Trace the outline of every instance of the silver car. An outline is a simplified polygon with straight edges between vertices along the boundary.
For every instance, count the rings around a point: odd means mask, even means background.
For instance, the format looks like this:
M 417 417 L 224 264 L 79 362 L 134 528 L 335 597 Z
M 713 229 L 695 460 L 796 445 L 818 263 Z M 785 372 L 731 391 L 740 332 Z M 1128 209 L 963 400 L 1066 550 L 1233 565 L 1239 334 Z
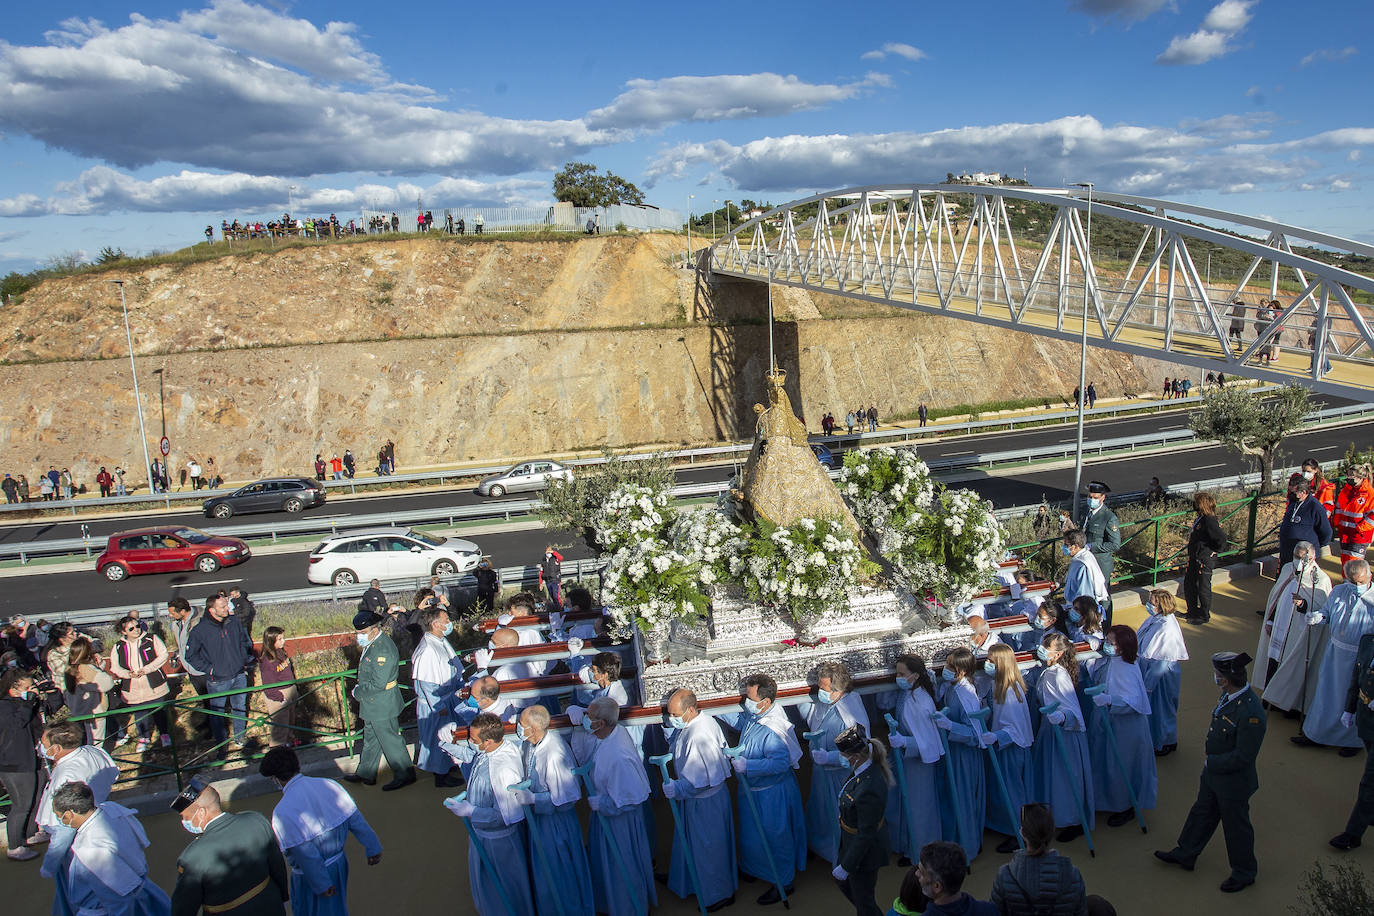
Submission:
M 570 481 L 574 475 L 571 468 L 558 462 L 546 459 L 522 462 L 499 474 L 483 479 L 477 487 L 477 494 L 486 497 L 501 497 L 508 493 L 529 492 L 542 490 L 555 480 Z

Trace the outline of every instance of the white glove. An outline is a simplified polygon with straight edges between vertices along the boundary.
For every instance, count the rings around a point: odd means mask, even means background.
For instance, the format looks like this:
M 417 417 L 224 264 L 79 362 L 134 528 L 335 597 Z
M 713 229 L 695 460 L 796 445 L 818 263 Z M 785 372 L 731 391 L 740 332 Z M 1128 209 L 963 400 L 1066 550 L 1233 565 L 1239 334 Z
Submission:
M 569 707 L 566 712 L 572 725 L 576 726 L 580 726 L 585 714 L 585 708 L 573 705 Z
M 350 697 L 355 700 L 358 700 L 357 693 L 358 687 L 356 686 L 350 690 Z
M 599 812 L 602 804 L 602 795 L 590 795 L 587 800 L 590 808 L 593 812 Z
M 811 749 L 809 752 L 814 764 L 822 766 L 833 765 L 833 760 L 832 753 L 821 749 Z M 835 752 L 835 756 L 838 756 L 838 752 Z
M 1325 622 L 1325 618 L 1323 614 L 1319 612 L 1313 612 L 1308 614 L 1307 619 L 1307 624 L 1310 626 L 1316 626 Z
M 679 795 L 674 782 L 665 782 L 662 787 L 664 796 L 669 799 L 675 799 Z
M 443 805 L 455 815 L 459 817 L 467 818 L 471 816 L 475 809 L 475 805 L 465 800 L 460 800 L 456 797 L 445 800 Z
M 747 759 L 741 756 L 732 758 L 732 765 L 735 771 L 740 774 L 747 774 L 748 764 Z
M 1343 728 L 1351 728 L 1355 722 L 1355 713 L 1346 712 L 1342 714 L 1340 721 Z
M 568 649 L 570 657 L 577 657 L 582 651 L 584 644 L 583 639 L 573 636 L 567 642 Z
M 889 733 L 888 742 L 890 747 L 896 749 L 905 748 L 908 744 L 908 738 L 898 733 Z
M 846 881 L 850 874 L 840 865 L 836 865 L 832 872 L 832 876 L 839 881 Z
M 475 665 L 479 669 L 488 669 L 492 656 L 492 651 L 486 648 L 482 648 L 475 651 L 473 655 Z
M 1097 694 L 1092 697 L 1094 704 L 1099 707 L 1110 707 L 1113 703 L 1114 698 L 1110 695 L 1105 693 Z
M 518 802 L 523 806 L 532 806 L 536 800 L 533 791 L 522 789 L 517 789 L 512 793 Z
M 947 731 L 952 729 L 953 723 L 948 717 L 942 713 L 937 713 L 932 717 L 937 727 Z
M 1066 714 L 1062 711 L 1057 710 L 1047 715 L 1047 720 L 1054 725 L 1062 725 L 1066 720 Z
M 997 743 L 998 740 L 995 733 L 986 730 L 979 735 L 979 741 L 981 746 L 985 748 L 993 746 Z

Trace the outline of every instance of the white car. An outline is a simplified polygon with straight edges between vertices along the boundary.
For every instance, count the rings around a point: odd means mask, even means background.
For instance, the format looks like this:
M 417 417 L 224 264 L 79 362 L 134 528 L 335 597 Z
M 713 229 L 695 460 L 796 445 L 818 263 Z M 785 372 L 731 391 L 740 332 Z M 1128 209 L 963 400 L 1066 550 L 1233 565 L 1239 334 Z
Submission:
M 477 566 L 481 555 L 478 546 L 467 540 L 437 536 L 401 527 L 382 527 L 356 530 L 327 537 L 310 553 L 307 580 L 316 584 L 350 585 L 375 579 L 426 578 L 432 575 L 449 576 L 468 572 Z
M 482 497 L 500 497 L 509 493 L 532 492 L 544 489 L 555 480 L 571 481 L 573 474 L 572 468 L 556 461 L 546 459 L 525 462 L 513 466 L 500 474 L 485 478 L 477 485 L 476 492 Z

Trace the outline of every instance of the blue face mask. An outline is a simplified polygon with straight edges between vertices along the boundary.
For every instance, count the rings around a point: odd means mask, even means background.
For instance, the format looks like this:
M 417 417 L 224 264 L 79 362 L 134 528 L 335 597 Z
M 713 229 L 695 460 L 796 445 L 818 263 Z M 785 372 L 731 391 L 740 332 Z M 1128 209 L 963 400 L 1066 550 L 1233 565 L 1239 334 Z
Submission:
M 522 741 L 527 741 L 526 734 L 522 724 L 517 723 L 516 732 L 515 732 L 518 739 Z
M 993 677 L 996 675 L 996 664 L 990 661 L 985 661 L 983 667 L 984 671 L 988 676 Z
M 198 835 L 204 833 L 204 828 L 196 825 L 192 821 L 183 820 L 182 825 L 187 832 L 193 835 Z
M 1042 630 L 1047 629 L 1048 624 L 1038 615 L 1030 619 L 1029 623 L 1033 629 Z
M 582 721 L 582 725 L 583 729 L 589 733 L 593 732 L 592 720 L 589 718 L 584 716 Z
M 1042 645 L 1035 648 L 1035 657 L 1041 662 L 1047 665 L 1050 664 L 1049 653 L 1045 646 Z
M 454 626 L 452 622 L 445 623 L 442 633 L 442 635 L 446 637 L 450 635 L 453 632 Z
M 1090 497 L 1088 501 L 1089 507 L 1094 510 L 1100 508 L 1102 504 L 1102 498 Z
M 910 690 L 912 687 L 911 681 L 908 677 L 898 676 L 895 679 L 895 683 L 898 688 L 902 690 Z
M 356 634 L 356 640 L 358 645 L 363 648 L 366 648 L 371 641 L 371 637 L 365 632 L 360 632 Z
M 469 695 L 464 702 L 467 707 L 476 710 L 481 709 L 475 697 Z
M 1070 622 L 1075 624 L 1080 623 L 1082 619 L 1082 615 L 1072 608 L 1068 608 L 1068 615 Z
M 817 694 L 817 698 L 819 702 L 826 705 L 830 705 L 834 703 L 833 697 L 830 691 L 822 689 L 818 689 Z
M 1100 648 L 1101 654 L 1108 657 L 1114 657 L 1118 655 L 1118 651 L 1116 645 L 1105 643 Z
M 745 698 L 743 702 L 743 706 L 748 713 L 757 717 L 761 712 L 760 703 L 754 700 L 747 698 Z
M 681 717 L 677 716 L 669 715 L 668 720 L 670 727 L 680 730 L 686 727 L 686 722 Z
M 1068 545 L 1061 545 L 1061 551 L 1064 556 L 1073 556 Z
M 956 674 L 950 667 L 944 667 L 941 672 L 941 677 L 944 682 L 951 683 L 957 680 Z
M 1152 603 L 1148 603 L 1144 606 L 1148 616 L 1155 616 L 1158 612 L 1156 606 Z

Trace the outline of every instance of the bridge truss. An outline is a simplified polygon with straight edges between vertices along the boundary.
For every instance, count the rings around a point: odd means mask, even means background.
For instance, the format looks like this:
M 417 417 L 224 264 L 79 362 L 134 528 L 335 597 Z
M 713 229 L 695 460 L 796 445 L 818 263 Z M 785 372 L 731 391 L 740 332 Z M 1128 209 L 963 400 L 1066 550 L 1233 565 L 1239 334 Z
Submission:
M 716 275 L 781 284 L 1067 340 L 1080 340 L 1085 312 L 1089 345 L 1194 366 L 1202 370 L 1283 382 L 1298 381 L 1315 390 L 1366 400 L 1374 390 L 1374 279 L 1293 251 L 1313 246 L 1374 257 L 1374 246 L 1263 219 L 1156 199 L 1075 189 L 971 185 L 863 186 L 821 194 L 779 206 L 737 227 L 705 251 L 698 264 Z M 1198 263 L 1221 250 L 1244 253 L 1248 267 L 1237 277 L 1218 283 Z M 1089 243 L 1092 220 L 1112 220 L 1113 238 L 1138 239 L 1133 250 L 1104 251 L 1098 240 Z M 1197 220 L 1229 225 L 1231 232 L 1200 224 Z

